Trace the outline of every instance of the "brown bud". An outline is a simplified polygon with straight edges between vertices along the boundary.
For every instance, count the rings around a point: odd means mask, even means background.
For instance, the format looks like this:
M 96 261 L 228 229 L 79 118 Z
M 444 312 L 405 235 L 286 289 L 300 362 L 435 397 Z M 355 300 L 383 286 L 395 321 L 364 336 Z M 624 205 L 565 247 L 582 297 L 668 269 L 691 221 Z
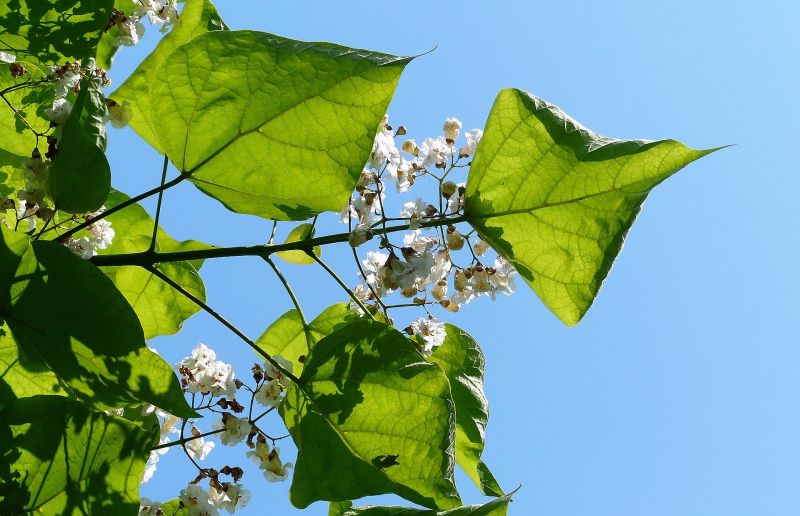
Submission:
M 27 73 L 27 69 L 22 65 L 18 63 L 12 63 L 10 67 L 10 72 L 12 77 L 20 77 L 26 73 Z
M 397 135 L 395 136 L 402 136 L 406 134 L 407 134 L 407 130 L 405 126 L 401 125 L 402 126 L 399 126 L 395 134 Z

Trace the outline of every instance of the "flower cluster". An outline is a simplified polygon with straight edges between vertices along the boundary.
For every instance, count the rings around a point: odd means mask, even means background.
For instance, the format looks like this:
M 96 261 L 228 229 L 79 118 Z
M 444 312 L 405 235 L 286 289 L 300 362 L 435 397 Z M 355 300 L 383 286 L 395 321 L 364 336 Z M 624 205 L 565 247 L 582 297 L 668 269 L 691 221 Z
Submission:
M 71 238 L 67 240 L 65 244 L 73 253 L 85 259 L 89 259 L 97 254 L 97 249 L 102 250 L 107 248 L 112 243 L 115 233 L 111 222 L 103 218 L 97 218 L 105 211 L 104 207 L 96 212 L 84 215 L 84 220 L 89 221 L 96 220 L 86 227 L 86 232 L 84 236 L 77 238 Z
M 341 214 L 340 220 L 350 226 L 350 243 L 355 249 L 371 239 L 379 226 L 385 226 L 387 221 L 405 221 L 410 231 L 403 236 L 402 245 L 393 244 L 386 231 L 379 241 L 380 250 L 367 251 L 365 259 L 358 263 L 360 284 L 353 289 L 354 299 L 350 307 L 357 311 L 370 302 L 380 310 L 386 296 L 396 292 L 420 306 L 437 304 L 453 313 L 477 297 L 485 295 L 494 300 L 498 293 L 513 294 L 515 269 L 501 256 L 491 259 L 484 258 L 490 246 L 472 230 L 462 233 L 457 224 L 464 209 L 466 185 L 448 179 L 472 163 L 467 160 L 476 152 L 483 133 L 481 129 L 473 129 L 463 134 L 464 141 L 459 143 L 463 124 L 456 118 L 446 118 L 441 135 L 424 139 L 421 144 L 410 138 L 397 145 L 396 138 L 407 134 L 407 129 L 401 125 L 395 132 L 385 116 L 374 141 L 370 156 L 354 194 Z M 397 218 L 388 217 L 385 209 L 387 201 L 383 180 L 393 181 L 399 193 L 407 192 L 422 176 L 435 180 L 437 198 L 429 202 L 420 197 L 404 202 Z M 423 353 L 429 354 L 444 340 L 444 326 L 429 315 L 407 327 L 408 333 L 418 336 Z M 462 265 L 460 255 L 467 255 L 468 263 Z
M 106 27 L 106 32 L 115 26 L 119 34 L 113 40 L 113 46 L 132 46 L 137 44 L 144 35 L 145 27 L 141 22 L 146 18 L 154 26 L 159 26 L 162 33 L 168 31 L 170 26 L 180 23 L 176 0 L 137 0 L 136 5 L 131 13 L 127 14 L 115 9 Z
M 235 380 L 235 376 L 232 366 L 216 359 L 216 353 L 204 344 L 199 344 L 192 352 L 191 356 L 185 358 L 176 365 L 181 376 L 183 386 L 191 393 L 209 394 L 213 396 L 223 396 L 233 397 L 240 386 Z

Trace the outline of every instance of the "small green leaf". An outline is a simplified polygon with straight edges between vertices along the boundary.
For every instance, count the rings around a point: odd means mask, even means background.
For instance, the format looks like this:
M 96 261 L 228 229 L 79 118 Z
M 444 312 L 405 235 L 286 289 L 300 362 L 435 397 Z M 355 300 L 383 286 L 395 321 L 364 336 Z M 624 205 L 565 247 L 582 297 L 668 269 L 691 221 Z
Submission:
M 396 330 L 380 322 L 360 320 L 348 324 L 318 342 L 311 350 L 300 378 L 300 387 L 292 386 L 280 407 L 280 412 L 299 451 L 289 498 L 296 507 L 303 508 L 318 500 L 339 501 L 386 493 L 394 493 L 426 507 L 447 509 L 457 507 L 460 500 L 453 481 L 454 458 L 454 410 L 448 381 L 438 365 L 426 362 L 409 340 Z
M 186 403 L 177 378 L 169 365 L 159 356 L 146 347 L 141 327 L 135 313 L 110 281 L 93 265 L 74 255 L 65 246 L 52 242 L 36 241 L 23 254 L 10 289 L 10 299 L 0 305 L 0 315 L 7 323 L 14 341 L 26 355 L 45 363 L 72 392 L 88 404 L 100 408 L 115 408 L 137 403 L 150 403 L 178 416 L 191 417 L 195 414 Z M 9 231 L 2 229 L 4 240 Z
M 512 264 L 552 312 L 568 325 L 576 325 L 591 305 L 646 197 L 655 186 L 691 162 L 715 150 L 693 150 L 674 140 L 647 141 L 611 139 L 586 129 L 555 106 L 521 90 L 507 89 L 499 93 L 486 124 L 485 133 L 472 164 L 466 191 L 465 215 L 486 241 Z
M 103 267 L 102 272 L 106 274 L 130 303 L 140 320 L 146 339 L 161 335 L 177 334 L 185 321 L 200 309 L 196 304 L 154 275 L 141 267 L 126 266 L 122 267 Z M 154 221 L 140 205 L 134 204 L 107 217 L 116 233 L 113 243 L 99 254 L 107 255 L 147 251 L 151 241 Z M 196 260 L 191 262 L 168 262 L 157 265 L 159 270 L 199 299 L 205 301 L 205 287 L 198 271 L 203 261 Z M 170 252 L 212 248 L 207 244 L 192 240 L 178 242 L 159 227 L 156 251 Z M 105 205 L 110 208 L 128 200 L 128 196 L 113 189 Z
M 504 493 L 487 466 L 480 460 L 484 449 L 485 429 L 488 422 L 488 401 L 483 391 L 484 363 L 483 353 L 475 340 L 457 326 L 446 324 L 446 339 L 433 353 L 429 360 L 439 364 L 450 382 L 451 390 L 456 410 L 456 459 L 458 463 L 486 496 L 500 496 Z
M 349 309 L 348 303 L 338 303 L 328 307 L 309 323 L 308 334 L 304 331 L 302 323 L 296 309 L 290 309 L 269 326 L 257 340 L 256 345 L 271 356 L 279 355 L 292 363 L 294 375 L 301 375 L 304 365 L 300 358 L 307 355 L 314 343 L 327 336 L 348 323 L 361 318 L 358 313 Z
M 314 225 L 309 223 L 305 223 L 294 227 L 287 237 L 284 243 L 290 243 L 297 242 L 313 238 L 315 233 Z M 291 250 L 289 251 L 282 251 L 275 253 L 280 258 L 292 264 L 307 265 L 316 263 L 304 250 Z M 320 246 L 313 246 L 313 253 L 319 257 L 322 253 Z
M 58 209 L 71 213 L 83 213 L 95 211 L 101 207 L 108 197 L 111 183 L 111 174 L 110 167 L 105 155 L 106 140 L 104 116 L 106 111 L 100 78 L 85 78 L 81 83 L 81 88 L 69 117 L 64 125 L 56 156 L 53 160 L 48 173 L 48 187 Z
M 0 411 L 3 424 L 0 428 L 0 513 L 7 514 L 35 511 L 45 514 L 114 514 L 133 513 L 137 510 L 139 485 L 150 449 L 158 441 L 158 433 L 144 430 L 125 419 L 87 410 L 81 403 L 61 396 L 35 396 L 15 401 Z
M 111 17 L 114 0 L 60 0 L 56 2 L 47 2 L 40 0 L 16 0 L 12 2 L 4 2 L 0 4 L 0 50 L 17 56 L 18 60 L 32 59 L 44 65 L 61 65 L 68 61 L 93 57 L 98 43 L 105 27 Z
M 400 74 L 410 59 L 323 43 L 308 43 L 252 31 L 215 31 L 202 34 L 175 49 L 161 64 L 155 76 L 149 76 L 149 91 L 124 85 L 113 96 L 118 102 L 126 100 L 157 123 L 140 134 L 158 149 L 164 150 L 179 170 L 191 175 L 190 180 L 205 193 L 219 200 L 232 211 L 281 220 L 303 220 L 324 210 L 339 211 L 352 191 L 370 151 L 374 135 L 390 101 Z
M 328 516 L 506 516 L 509 503 L 514 493 L 498 497 L 484 504 L 468 505 L 445 511 L 430 510 L 393 506 L 365 506 L 355 507 L 350 501 L 342 502 L 335 502 L 330 504 Z
M 164 154 L 164 147 L 159 140 L 157 128 L 164 120 L 157 118 L 149 107 L 152 100 L 151 86 L 157 85 L 158 81 L 156 74 L 161 65 L 165 63 L 170 55 L 177 47 L 206 32 L 214 30 L 227 30 L 214 5 L 208 0 L 187 0 L 180 16 L 181 23 L 173 27 L 172 31 L 161 40 L 153 52 L 148 55 L 128 78 L 110 97 L 119 102 L 138 98 L 138 102 L 129 102 L 130 116 L 129 125 L 144 139 L 154 147 L 160 154 Z

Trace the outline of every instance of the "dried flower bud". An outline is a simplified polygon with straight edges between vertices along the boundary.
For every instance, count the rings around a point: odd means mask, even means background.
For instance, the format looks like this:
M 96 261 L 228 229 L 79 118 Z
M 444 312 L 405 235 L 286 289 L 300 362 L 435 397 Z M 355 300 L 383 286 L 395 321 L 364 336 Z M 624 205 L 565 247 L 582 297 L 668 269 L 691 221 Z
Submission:
M 418 156 L 420 150 L 417 144 L 414 139 L 410 139 L 403 142 L 401 147 L 403 151 L 414 156 Z
M 442 279 L 436 283 L 435 287 L 431 291 L 432 296 L 438 301 L 443 301 L 447 294 L 447 283 L 446 279 Z
M 412 286 L 413 287 L 408 287 L 401 290 L 401 294 L 403 297 L 410 298 L 414 297 L 417 293 L 418 292 L 416 288 Z
M 405 126 L 401 125 L 402 126 L 399 126 L 395 134 L 397 136 L 402 136 L 406 134 L 407 134 L 407 130 Z
M 26 73 L 27 73 L 27 69 L 22 65 L 18 63 L 12 63 L 10 67 L 10 72 L 12 77 L 20 77 Z

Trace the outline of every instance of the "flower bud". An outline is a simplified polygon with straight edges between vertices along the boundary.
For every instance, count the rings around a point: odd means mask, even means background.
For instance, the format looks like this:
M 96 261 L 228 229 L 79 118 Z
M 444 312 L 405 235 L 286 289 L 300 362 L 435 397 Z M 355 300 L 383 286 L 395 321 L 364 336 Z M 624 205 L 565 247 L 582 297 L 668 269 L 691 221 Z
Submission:
M 458 138 L 462 124 L 458 119 L 452 117 L 446 119 L 443 127 L 445 139 L 446 139 L 447 143 L 452 145 Z
M 402 136 L 406 134 L 407 134 L 407 130 L 405 126 L 402 125 L 397 128 L 395 135 L 398 136 Z
M 468 278 L 465 270 L 457 270 L 454 276 L 454 287 L 456 291 L 462 291 L 466 289 L 468 285 L 469 281 L 469 276 Z
M 441 306 L 449 311 L 454 313 L 458 312 L 460 308 L 459 307 L 456 303 L 452 302 L 448 299 L 443 299 L 440 303 Z
M 420 150 L 417 144 L 414 139 L 405 140 L 402 144 L 401 149 L 405 152 L 414 156 L 418 156 Z
M 435 287 L 431 291 L 432 296 L 438 301 L 444 301 L 447 294 L 447 283 L 446 279 L 442 279 L 436 283 Z
M 447 229 L 447 243 L 449 248 L 453 250 L 459 250 L 463 248 L 464 244 L 464 239 L 463 237 L 454 226 L 450 225 Z
M 18 63 L 13 63 L 10 67 L 10 72 L 12 77 L 20 77 L 26 73 L 27 73 L 27 69 L 22 65 Z
M 359 224 L 350 234 L 348 240 L 350 246 L 355 248 L 361 245 L 373 237 L 373 233 L 372 229 L 369 225 L 363 224 Z
M 480 238 L 473 246 L 473 250 L 477 256 L 482 256 L 487 252 L 489 248 L 489 244 Z
M 441 194 L 443 198 L 448 199 L 455 193 L 458 187 L 453 181 L 447 181 L 442 184 L 441 189 Z
M 401 290 L 401 294 L 403 297 L 410 298 L 414 297 L 417 293 L 418 292 L 416 288 L 412 286 L 413 287 L 408 287 Z

